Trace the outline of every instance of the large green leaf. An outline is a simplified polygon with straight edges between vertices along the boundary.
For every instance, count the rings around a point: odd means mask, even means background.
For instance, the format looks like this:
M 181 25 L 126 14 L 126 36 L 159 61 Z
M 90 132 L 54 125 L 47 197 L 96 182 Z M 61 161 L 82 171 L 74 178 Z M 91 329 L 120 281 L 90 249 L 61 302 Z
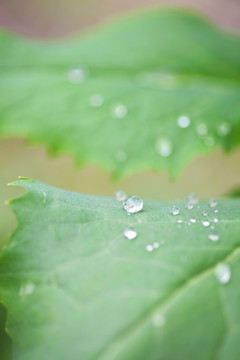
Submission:
M 204 202 L 189 210 L 183 202 L 176 203 L 180 209 L 180 214 L 175 216 L 170 213 L 171 203 L 146 201 L 142 212 L 128 216 L 121 203 L 113 198 L 98 197 L 68 192 L 51 187 L 30 179 L 23 179 L 16 183 L 29 190 L 24 196 L 12 201 L 11 206 L 18 216 L 19 225 L 0 258 L 0 289 L 1 299 L 8 311 L 7 329 L 12 336 L 15 360 L 80 360 L 90 359 L 107 360 L 211 360 L 238 360 L 240 356 L 239 338 L 240 334 L 240 289 L 239 285 L 240 265 L 240 201 L 236 199 L 222 200 L 213 208 Z M 230 267 L 232 276 L 224 285 L 220 282 L 216 272 L 220 263 Z M 129 240 L 122 235 L 129 225 L 139 233 L 135 239 Z M 218 241 L 209 241 L 209 235 L 213 230 L 220 236 Z M 146 251 L 146 246 L 157 242 L 160 246 L 151 252 Z M 208 219 L 215 229 L 201 225 L 203 219 Z M 196 218 L 196 223 L 189 222 L 190 218 Z M 208 211 L 208 216 L 201 215 L 204 210 Z M 181 218 L 182 224 L 176 222 Z
M 45 144 L 53 154 L 73 154 L 79 164 L 96 162 L 105 168 L 112 170 L 116 176 L 125 175 L 148 168 L 158 170 L 169 169 L 174 176 L 188 160 L 201 153 L 208 152 L 214 144 L 229 149 L 239 144 L 240 134 L 239 114 L 240 110 L 240 37 L 225 34 L 203 19 L 190 12 L 162 9 L 129 16 L 98 29 L 87 35 L 62 41 L 48 42 L 27 39 L 2 31 L 0 35 L 1 60 L 0 65 L 0 132 L 1 136 L 18 135 L 24 136 L 34 142 Z M 191 122 L 190 127 L 182 128 L 176 124 L 180 116 L 188 117 Z M 71 71 L 76 68 L 80 69 L 76 76 Z M 91 100 L 97 105 L 104 101 L 101 106 L 92 106 Z M 91 98 L 95 93 L 101 96 Z

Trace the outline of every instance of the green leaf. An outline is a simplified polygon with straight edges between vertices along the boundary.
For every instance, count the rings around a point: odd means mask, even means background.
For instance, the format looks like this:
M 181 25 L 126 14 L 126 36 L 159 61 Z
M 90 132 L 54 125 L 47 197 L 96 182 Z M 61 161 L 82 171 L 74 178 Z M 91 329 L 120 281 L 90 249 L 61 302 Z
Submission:
M 0 35 L 0 49 L 1 53 L 0 74 L 0 135 L 5 136 L 23 136 L 35 143 L 44 143 L 52 154 L 72 154 L 80 165 L 96 162 L 103 168 L 112 170 L 115 176 L 127 175 L 148 168 L 159 171 L 167 169 L 175 176 L 185 163 L 197 155 L 211 151 L 214 144 L 228 150 L 239 144 L 240 134 L 239 114 L 240 110 L 240 37 L 225 34 L 204 19 L 191 12 L 171 9 L 157 9 L 126 17 L 99 28 L 86 35 L 60 41 L 40 41 L 28 39 L 2 31 Z M 180 128 L 177 124 L 177 119 L 182 116 L 190 117 L 191 125 L 186 128 Z M 101 106 L 91 106 L 91 97 L 95 94 L 100 94 L 104 101 Z M 80 83 L 70 83 L 71 70 L 81 67 L 78 79 Z M 92 98 L 99 105 L 101 97 Z M 207 125 L 208 135 L 204 135 L 206 130 L 201 124 Z M 200 137 L 198 131 L 204 133 Z
M 11 206 L 17 215 L 19 225 L 0 258 L 0 297 L 8 312 L 7 326 L 12 337 L 16 360 L 80 360 L 90 359 L 105 360 L 177 360 L 210 360 L 214 359 L 235 360 L 240 358 L 239 338 L 240 334 L 240 289 L 239 285 L 240 267 L 240 199 L 220 200 L 217 205 L 218 213 L 204 201 L 191 210 L 187 209 L 182 201 L 174 204 L 180 207 L 180 214 L 175 216 L 170 213 L 172 203 L 145 201 L 143 211 L 128 216 L 120 202 L 112 198 L 83 195 L 57 189 L 29 179 L 16 182 L 28 190 L 24 196 L 12 201 Z M 230 266 L 231 278 L 225 285 L 219 282 L 216 272 L 220 263 Z M 202 225 L 202 219 L 209 219 L 219 237 L 219 241 L 210 241 L 208 237 L 213 230 Z M 129 240 L 123 236 L 124 229 L 131 226 L 139 233 L 135 239 Z M 159 242 L 159 247 L 151 252 L 146 251 L 146 246 Z M 189 224 L 189 218 L 197 218 L 196 223 Z M 207 210 L 208 216 L 202 217 L 202 210 Z M 183 220 L 182 224 L 176 223 L 179 218 Z
M 11 360 L 12 358 L 11 340 L 5 330 L 6 316 L 6 311 L 0 302 L 0 359 L 3 360 Z

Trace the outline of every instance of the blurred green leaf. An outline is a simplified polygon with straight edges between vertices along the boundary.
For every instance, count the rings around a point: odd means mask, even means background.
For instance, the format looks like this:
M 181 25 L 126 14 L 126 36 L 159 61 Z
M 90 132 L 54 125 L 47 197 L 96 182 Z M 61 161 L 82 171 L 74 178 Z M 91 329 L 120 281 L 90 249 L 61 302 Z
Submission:
M 206 360 L 210 359 L 235 360 L 240 358 L 239 338 L 240 334 L 239 288 L 240 260 L 240 199 L 221 200 L 214 209 L 204 202 L 189 210 L 183 202 L 175 203 L 180 209 L 180 214 L 175 216 L 170 213 L 172 203 L 146 201 L 142 212 L 128 216 L 116 199 L 78 194 L 57 189 L 30 179 L 23 179 L 15 184 L 25 187 L 28 191 L 24 196 L 12 201 L 11 206 L 17 215 L 19 225 L 0 258 L 0 296 L 8 311 L 8 328 L 13 340 L 15 358 L 19 360 L 64 360 L 68 358 L 72 360 L 96 359 L 101 360 L 177 360 Z M 221 262 L 231 269 L 231 279 L 225 272 L 225 286 L 220 282 L 216 272 Z M 131 226 L 139 233 L 135 239 L 129 240 L 123 236 L 124 229 Z M 209 241 L 209 235 L 214 230 L 219 236 L 219 241 Z M 203 219 L 208 220 L 215 229 L 201 225 Z M 146 246 L 154 244 L 155 250 L 148 252 Z M 207 218 L 202 216 L 203 209 L 208 211 Z M 189 223 L 190 218 L 195 218 L 197 223 Z M 182 224 L 176 222 L 181 218 Z M 214 218 L 220 219 L 215 223 Z
M 6 318 L 6 311 L 2 304 L 0 302 L 0 359 L 3 360 L 11 360 L 12 358 L 11 340 L 10 339 L 6 332 L 5 328 Z
M 58 154 L 72 154 L 80 165 L 96 162 L 103 168 L 112 170 L 115 176 L 127 175 L 144 169 L 151 168 L 159 171 L 167 169 L 175 176 L 186 162 L 199 154 L 209 152 L 214 145 L 229 149 L 239 144 L 240 134 L 239 114 L 240 110 L 240 37 L 225 34 L 204 19 L 188 11 L 168 9 L 155 10 L 126 17 L 94 30 L 89 34 L 60 41 L 40 41 L 27 39 L 2 31 L 0 38 L 1 61 L 0 66 L 0 134 L 4 136 L 23 136 L 34 142 L 45 144 L 51 153 Z M 179 117 L 186 123 L 186 117 L 191 120 L 190 126 L 182 128 L 176 124 Z

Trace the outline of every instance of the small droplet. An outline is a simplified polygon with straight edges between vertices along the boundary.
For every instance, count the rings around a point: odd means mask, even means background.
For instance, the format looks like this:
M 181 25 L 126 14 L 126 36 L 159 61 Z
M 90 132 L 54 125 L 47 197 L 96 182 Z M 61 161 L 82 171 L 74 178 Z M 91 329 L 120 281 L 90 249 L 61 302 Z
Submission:
M 207 220 L 202 220 L 202 224 L 204 227 L 208 227 L 210 224 L 211 223 Z
M 208 204 L 210 207 L 214 207 L 217 206 L 217 201 L 213 199 L 211 199 Z
M 43 201 L 45 204 L 47 196 L 47 195 L 45 191 L 42 191 L 43 197 Z
M 226 122 L 225 122 L 221 124 L 220 124 L 217 129 L 217 132 L 219 136 L 225 136 L 231 132 L 231 124 L 230 124 Z
M 123 205 L 124 209 L 127 213 L 136 213 L 142 210 L 143 206 L 143 200 L 137 196 L 132 196 L 128 197 L 126 201 L 125 201 Z
M 119 104 L 115 106 L 114 109 L 114 113 L 117 118 L 123 118 L 127 115 L 128 111 L 128 110 L 126 106 L 122 104 Z
M 218 279 L 221 284 L 226 284 L 230 281 L 231 277 L 231 270 L 230 266 L 226 264 L 221 263 L 217 265 L 215 272 Z
M 99 107 L 103 104 L 104 100 L 102 95 L 98 94 L 93 94 L 90 98 L 90 102 L 92 106 L 97 107 Z
M 179 127 L 183 128 L 187 128 L 190 124 L 191 122 L 189 117 L 184 115 L 180 116 L 177 120 L 177 123 Z
M 160 248 L 159 247 L 159 242 L 154 242 L 153 245 L 154 249 Z
M 185 206 L 186 206 L 186 208 L 191 210 L 192 208 L 193 210 L 194 205 L 192 203 L 188 202 L 187 202 Z
M 152 321 L 153 325 L 157 327 L 161 327 L 165 325 L 166 321 L 165 317 L 161 314 L 159 313 L 157 313 L 153 316 Z
M 170 156 L 173 150 L 173 148 L 172 144 L 168 139 L 164 138 L 159 138 L 156 143 L 156 149 L 157 153 L 163 157 L 167 157 Z
M 213 221 L 215 223 L 219 222 L 218 221 L 218 218 L 214 218 Z
M 205 140 L 205 142 L 206 146 L 211 147 L 214 145 L 215 141 L 213 137 L 212 136 L 208 136 Z
M 181 219 L 177 219 L 177 223 L 180 224 L 184 221 Z
M 19 294 L 20 296 L 24 296 L 29 295 L 33 293 L 35 289 L 35 285 L 32 283 L 27 283 L 25 284 L 20 287 Z
M 211 230 L 214 230 L 214 225 L 212 225 L 210 226 Z
M 190 221 L 192 223 L 196 223 L 196 218 L 191 218 Z
M 219 238 L 219 234 L 215 232 L 211 232 L 208 236 L 209 240 L 214 241 L 218 241 L 220 237 Z
M 153 245 L 149 244 L 150 245 L 147 245 L 145 249 L 147 250 L 145 251 L 152 252 L 154 249 Z
M 206 210 L 203 210 L 202 213 L 202 214 L 205 218 L 208 214 Z
M 214 213 L 218 213 L 218 209 L 214 209 Z
M 124 191 L 122 190 L 117 190 L 119 191 L 115 192 L 115 196 L 116 200 L 120 201 L 124 201 L 127 197 Z
M 82 83 L 86 78 L 87 76 L 87 70 L 85 68 L 81 67 L 73 69 L 72 68 L 69 72 L 68 76 L 69 82 L 73 83 L 74 84 Z
M 200 137 L 204 137 L 206 136 L 208 132 L 208 128 L 207 128 L 206 124 L 202 123 L 203 124 L 199 124 L 197 127 L 197 132 Z
M 172 206 L 171 211 L 170 211 L 172 215 L 178 215 L 180 213 L 180 209 L 176 206 Z
M 124 235 L 127 239 L 131 240 L 135 238 L 136 238 L 137 234 L 136 230 L 135 230 L 132 228 L 128 228 L 124 231 Z
M 192 193 L 188 195 L 185 199 L 186 202 L 192 204 L 197 204 L 199 200 L 197 196 L 194 194 Z
M 126 161 L 127 159 L 127 155 L 125 151 L 123 150 L 118 150 L 115 155 L 115 159 L 119 162 L 122 163 Z

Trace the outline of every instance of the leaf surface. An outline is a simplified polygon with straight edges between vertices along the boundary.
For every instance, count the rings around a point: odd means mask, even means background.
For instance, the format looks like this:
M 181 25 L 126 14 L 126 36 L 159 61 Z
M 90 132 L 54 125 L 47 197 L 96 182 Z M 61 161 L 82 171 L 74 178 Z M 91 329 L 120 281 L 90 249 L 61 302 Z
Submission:
M 239 338 L 240 334 L 240 289 L 239 285 L 240 267 L 240 199 L 221 200 L 214 209 L 204 202 L 189 211 L 183 202 L 175 203 L 180 209 L 180 215 L 173 216 L 169 211 L 174 203 L 146 201 L 142 212 L 128 216 L 121 203 L 113 198 L 91 196 L 60 190 L 29 179 L 23 179 L 15 183 L 26 188 L 28 193 L 10 203 L 17 216 L 19 225 L 0 257 L 0 297 L 8 312 L 7 328 L 13 340 L 13 348 L 16 360 L 64 360 L 68 358 L 75 360 L 95 359 L 100 360 L 177 360 L 207 359 L 235 360 L 240 358 Z M 224 285 L 220 283 L 216 272 L 220 263 L 230 266 L 231 280 Z M 213 230 L 202 225 L 202 219 L 209 220 L 219 237 L 219 241 L 210 241 L 208 237 Z M 135 239 L 129 240 L 122 235 L 129 225 L 139 233 Z M 159 247 L 149 252 L 145 247 L 157 242 Z M 196 223 L 189 224 L 190 218 L 196 218 Z M 203 209 L 209 213 L 207 217 L 202 216 Z M 181 217 L 183 224 L 176 223 Z
M 149 168 L 159 171 L 168 169 L 175 176 L 185 163 L 199 154 L 209 152 L 214 145 L 223 147 L 228 150 L 239 144 L 240 134 L 239 114 L 240 110 L 240 37 L 225 34 L 204 19 L 191 12 L 179 10 L 161 9 L 128 16 L 79 37 L 57 41 L 46 42 L 28 39 L 2 31 L 0 35 L 1 60 L 0 65 L 0 135 L 5 136 L 23 136 L 35 143 L 43 143 L 53 154 L 72 154 L 80 165 L 96 162 L 103 168 L 111 170 L 116 177 L 127 175 Z M 190 125 L 186 128 L 182 128 L 177 125 L 179 119 L 190 119 Z

